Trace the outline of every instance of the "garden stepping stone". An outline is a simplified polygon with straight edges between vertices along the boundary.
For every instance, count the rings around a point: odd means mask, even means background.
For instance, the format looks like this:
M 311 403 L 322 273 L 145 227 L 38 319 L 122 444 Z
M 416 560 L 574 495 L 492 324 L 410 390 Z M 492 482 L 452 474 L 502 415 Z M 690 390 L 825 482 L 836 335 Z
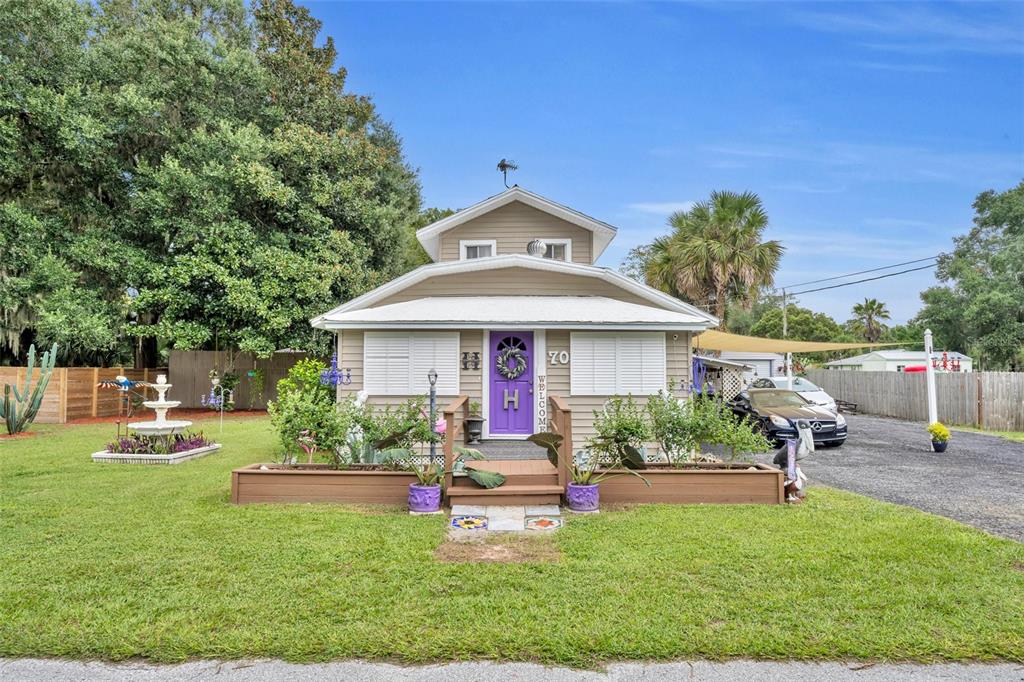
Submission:
M 468 505 L 456 504 L 451 507 L 451 513 L 453 517 L 460 516 L 486 516 L 486 507 L 481 505 Z
M 553 531 L 563 526 L 559 505 L 505 506 L 453 505 L 449 526 L 449 535 L 454 539 L 468 540 L 473 537 L 481 537 L 489 532 L 523 532 L 527 530 L 543 532 Z
M 551 532 L 561 527 L 563 522 L 561 518 L 556 516 L 539 516 L 526 518 L 526 530 L 532 531 Z
M 468 531 L 485 531 L 488 526 L 487 518 L 479 515 L 461 515 L 457 516 L 453 516 L 450 523 L 451 527 L 456 529 Z

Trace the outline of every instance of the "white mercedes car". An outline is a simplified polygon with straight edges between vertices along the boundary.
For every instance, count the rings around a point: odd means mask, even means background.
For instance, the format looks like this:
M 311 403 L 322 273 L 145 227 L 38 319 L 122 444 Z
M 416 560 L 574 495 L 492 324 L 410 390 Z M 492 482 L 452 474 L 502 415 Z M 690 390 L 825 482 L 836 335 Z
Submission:
M 835 400 L 823 390 L 812 382 L 802 377 L 793 377 L 791 387 L 790 379 L 784 376 L 777 377 L 763 377 L 757 378 L 751 383 L 751 388 L 771 388 L 792 390 L 798 393 L 806 400 L 811 403 L 822 407 L 834 413 L 838 413 L 837 406 Z

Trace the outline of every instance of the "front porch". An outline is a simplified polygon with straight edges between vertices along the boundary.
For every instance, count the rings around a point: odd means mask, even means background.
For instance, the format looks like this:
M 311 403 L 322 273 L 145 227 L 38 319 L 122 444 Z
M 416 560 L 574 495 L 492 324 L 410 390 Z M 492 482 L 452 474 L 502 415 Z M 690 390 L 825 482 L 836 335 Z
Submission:
M 505 483 L 497 488 L 482 488 L 465 476 L 452 473 L 455 462 L 455 444 L 466 445 L 465 421 L 469 416 L 469 396 L 460 396 L 442 409 L 446 427 L 443 448 L 446 492 L 450 505 L 485 505 L 520 506 L 560 504 L 569 479 L 567 462 L 572 455 L 572 414 L 565 402 L 556 396 L 548 396 L 550 429 L 563 436 L 557 466 L 551 464 L 544 449 L 529 441 L 487 440 L 476 447 L 487 457 L 486 461 L 474 463 L 474 468 L 501 473 L 506 477 Z

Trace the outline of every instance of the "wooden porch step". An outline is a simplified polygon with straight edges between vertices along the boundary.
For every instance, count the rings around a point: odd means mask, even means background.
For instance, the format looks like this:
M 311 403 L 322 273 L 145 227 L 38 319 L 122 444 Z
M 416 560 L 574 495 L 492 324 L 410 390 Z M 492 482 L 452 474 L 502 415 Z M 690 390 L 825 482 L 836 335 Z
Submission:
M 475 461 L 467 464 L 467 468 L 472 468 L 481 471 L 497 472 L 505 476 L 506 481 L 502 488 L 512 485 L 558 485 L 558 470 L 546 460 L 524 460 L 520 461 L 506 460 L 498 461 Z M 477 486 L 466 478 L 459 476 L 452 481 L 454 486 L 468 485 Z
M 497 488 L 487 489 L 478 487 L 454 486 L 448 489 L 448 495 L 453 503 L 471 505 L 515 505 L 558 504 L 563 491 L 560 486 L 547 484 L 543 485 L 511 485 L 507 483 Z

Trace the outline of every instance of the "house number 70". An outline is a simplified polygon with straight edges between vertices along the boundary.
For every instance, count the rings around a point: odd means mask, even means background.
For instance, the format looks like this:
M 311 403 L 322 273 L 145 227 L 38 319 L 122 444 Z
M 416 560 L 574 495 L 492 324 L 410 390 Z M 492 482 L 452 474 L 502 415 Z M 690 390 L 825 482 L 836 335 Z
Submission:
M 568 351 L 562 350 L 564 351 L 552 351 L 548 352 L 549 358 L 550 365 L 561 365 L 568 364 L 570 356 Z

